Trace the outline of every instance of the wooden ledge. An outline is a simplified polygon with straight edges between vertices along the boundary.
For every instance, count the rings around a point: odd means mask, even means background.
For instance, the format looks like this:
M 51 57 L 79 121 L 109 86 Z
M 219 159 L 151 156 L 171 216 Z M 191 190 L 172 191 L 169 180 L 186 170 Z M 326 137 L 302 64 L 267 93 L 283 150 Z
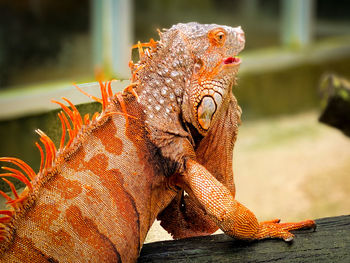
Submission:
M 172 241 L 165 241 L 145 244 L 142 250 L 138 262 L 214 262 L 218 263 L 225 262 L 345 262 L 350 263 L 350 215 L 343 216 L 324 218 L 316 220 L 318 229 L 314 232 L 309 230 L 302 230 L 294 231 L 296 237 L 292 243 L 286 243 L 280 240 L 267 240 L 252 242 L 246 242 L 235 240 L 223 234 L 202 237 L 198 237 Z

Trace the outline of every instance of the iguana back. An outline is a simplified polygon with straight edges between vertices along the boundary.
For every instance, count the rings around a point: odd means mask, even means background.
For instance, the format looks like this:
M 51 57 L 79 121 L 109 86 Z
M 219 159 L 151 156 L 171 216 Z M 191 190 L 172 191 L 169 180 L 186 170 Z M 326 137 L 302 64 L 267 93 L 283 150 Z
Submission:
M 122 113 L 117 99 L 109 98 L 108 106 L 101 115 L 89 124 L 77 129 L 68 143 L 69 147 L 60 148 L 54 162 L 48 155 L 44 161 L 52 162 L 45 165 L 31 183 L 33 190 L 21 195 L 26 199 L 15 202 L 14 208 L 19 210 L 8 227 L 11 233 L 5 233 L 4 240 L 2 251 L 6 246 L 7 253 L 3 254 L 2 262 L 120 262 L 135 261 L 148 230 L 158 213 L 175 194 L 161 186 L 165 183 L 162 168 L 155 165 L 158 157 L 152 144 L 147 139 L 147 132 L 144 125 L 144 114 L 133 97 L 122 99 L 125 104 L 128 115 Z M 42 136 L 46 152 L 50 151 L 51 144 L 48 138 Z M 69 112 L 75 112 L 73 122 L 75 126 L 78 116 L 74 110 Z M 161 195 L 164 199 L 159 202 L 157 195 Z

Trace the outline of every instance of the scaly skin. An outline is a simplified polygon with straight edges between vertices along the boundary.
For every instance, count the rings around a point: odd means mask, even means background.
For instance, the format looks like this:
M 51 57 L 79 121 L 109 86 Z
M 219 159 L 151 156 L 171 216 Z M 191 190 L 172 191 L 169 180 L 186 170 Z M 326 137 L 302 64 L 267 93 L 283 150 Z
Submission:
M 103 112 L 91 119 L 87 116 L 81 117 L 73 105 L 67 100 L 71 109 L 62 104 L 63 112 L 59 114 L 63 132 L 59 150 L 43 132 L 38 131 L 43 147 L 37 145 L 42 155 L 43 163 L 37 175 L 19 159 L 4 158 L 0 160 L 16 164 L 21 169 L 4 168 L 10 172 L 1 175 L 17 177 L 28 185 L 25 191 L 19 196 L 12 186 L 15 196 L 14 200 L 1 192 L 11 206 L 10 210 L 0 211 L 3 216 L 0 220 L 0 262 L 135 262 L 148 231 L 157 216 L 161 221 L 161 225 L 176 238 L 210 234 L 219 228 L 232 237 L 250 240 L 268 238 L 282 238 L 288 242 L 294 236 L 288 231 L 304 227 L 316 227 L 312 220 L 295 223 L 281 223 L 277 220 L 259 223 L 254 214 L 236 200 L 232 168 L 232 154 L 240 119 L 241 111 L 231 90 L 241 60 L 235 56 L 244 48 L 244 34 L 241 29 L 224 26 L 190 23 L 176 25 L 160 34 L 160 40 L 134 45 L 139 49 L 140 61 L 136 64 L 130 63 L 132 74 L 132 84 L 122 93 L 113 94 L 109 85 L 101 85 L 102 99 L 93 98 L 103 104 Z M 66 129 L 69 138 L 65 146 Z M 30 182 L 23 174 L 30 176 Z

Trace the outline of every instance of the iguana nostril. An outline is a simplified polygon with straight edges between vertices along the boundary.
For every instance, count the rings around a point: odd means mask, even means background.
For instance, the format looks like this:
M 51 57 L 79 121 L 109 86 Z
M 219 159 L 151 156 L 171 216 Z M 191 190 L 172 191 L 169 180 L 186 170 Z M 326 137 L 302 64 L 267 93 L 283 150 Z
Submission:
M 234 27 L 236 35 L 239 42 L 245 42 L 245 36 L 244 32 L 241 28 L 240 26 L 235 28 Z

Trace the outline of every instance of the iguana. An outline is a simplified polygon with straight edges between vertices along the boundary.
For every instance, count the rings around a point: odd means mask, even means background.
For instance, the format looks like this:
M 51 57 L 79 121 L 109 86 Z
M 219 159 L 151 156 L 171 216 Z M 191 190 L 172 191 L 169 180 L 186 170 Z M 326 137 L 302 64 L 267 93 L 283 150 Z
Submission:
M 281 223 L 277 220 L 259 223 L 254 214 L 235 199 L 235 190 L 232 168 L 232 153 L 241 114 L 241 110 L 231 90 L 241 61 L 236 55 L 244 48 L 245 40 L 243 29 L 211 24 L 188 23 L 175 25 L 167 30 L 159 31 L 160 40 L 137 44 L 140 58 L 137 63 L 131 62 L 131 84 L 122 92 L 113 94 L 110 82 L 100 83 L 102 98 L 90 97 L 102 103 L 102 111 L 91 118 L 87 115 L 82 117 L 71 102 L 64 98 L 68 105 L 56 101 L 63 109 L 58 115 L 62 125 L 62 136 L 58 150 L 45 132 L 38 130 L 41 144 L 36 143 L 41 155 L 41 166 L 38 174 L 24 162 L 16 158 L 1 158 L 0 161 L 13 163 L 19 168 L 3 167 L 7 172 L 0 175 L 13 190 L 13 198 L 1 191 L 11 209 L 1 211 L 0 243 L 0 262 L 135 262 L 149 229 L 157 217 L 162 226 L 176 238 L 211 234 L 219 228 L 234 238 L 249 240 L 269 238 L 281 238 L 289 242 L 294 236 L 288 231 L 306 227 L 315 228 L 315 222 L 311 220 L 295 223 Z M 7 176 L 19 179 L 26 184 L 25 190 L 19 195 Z

